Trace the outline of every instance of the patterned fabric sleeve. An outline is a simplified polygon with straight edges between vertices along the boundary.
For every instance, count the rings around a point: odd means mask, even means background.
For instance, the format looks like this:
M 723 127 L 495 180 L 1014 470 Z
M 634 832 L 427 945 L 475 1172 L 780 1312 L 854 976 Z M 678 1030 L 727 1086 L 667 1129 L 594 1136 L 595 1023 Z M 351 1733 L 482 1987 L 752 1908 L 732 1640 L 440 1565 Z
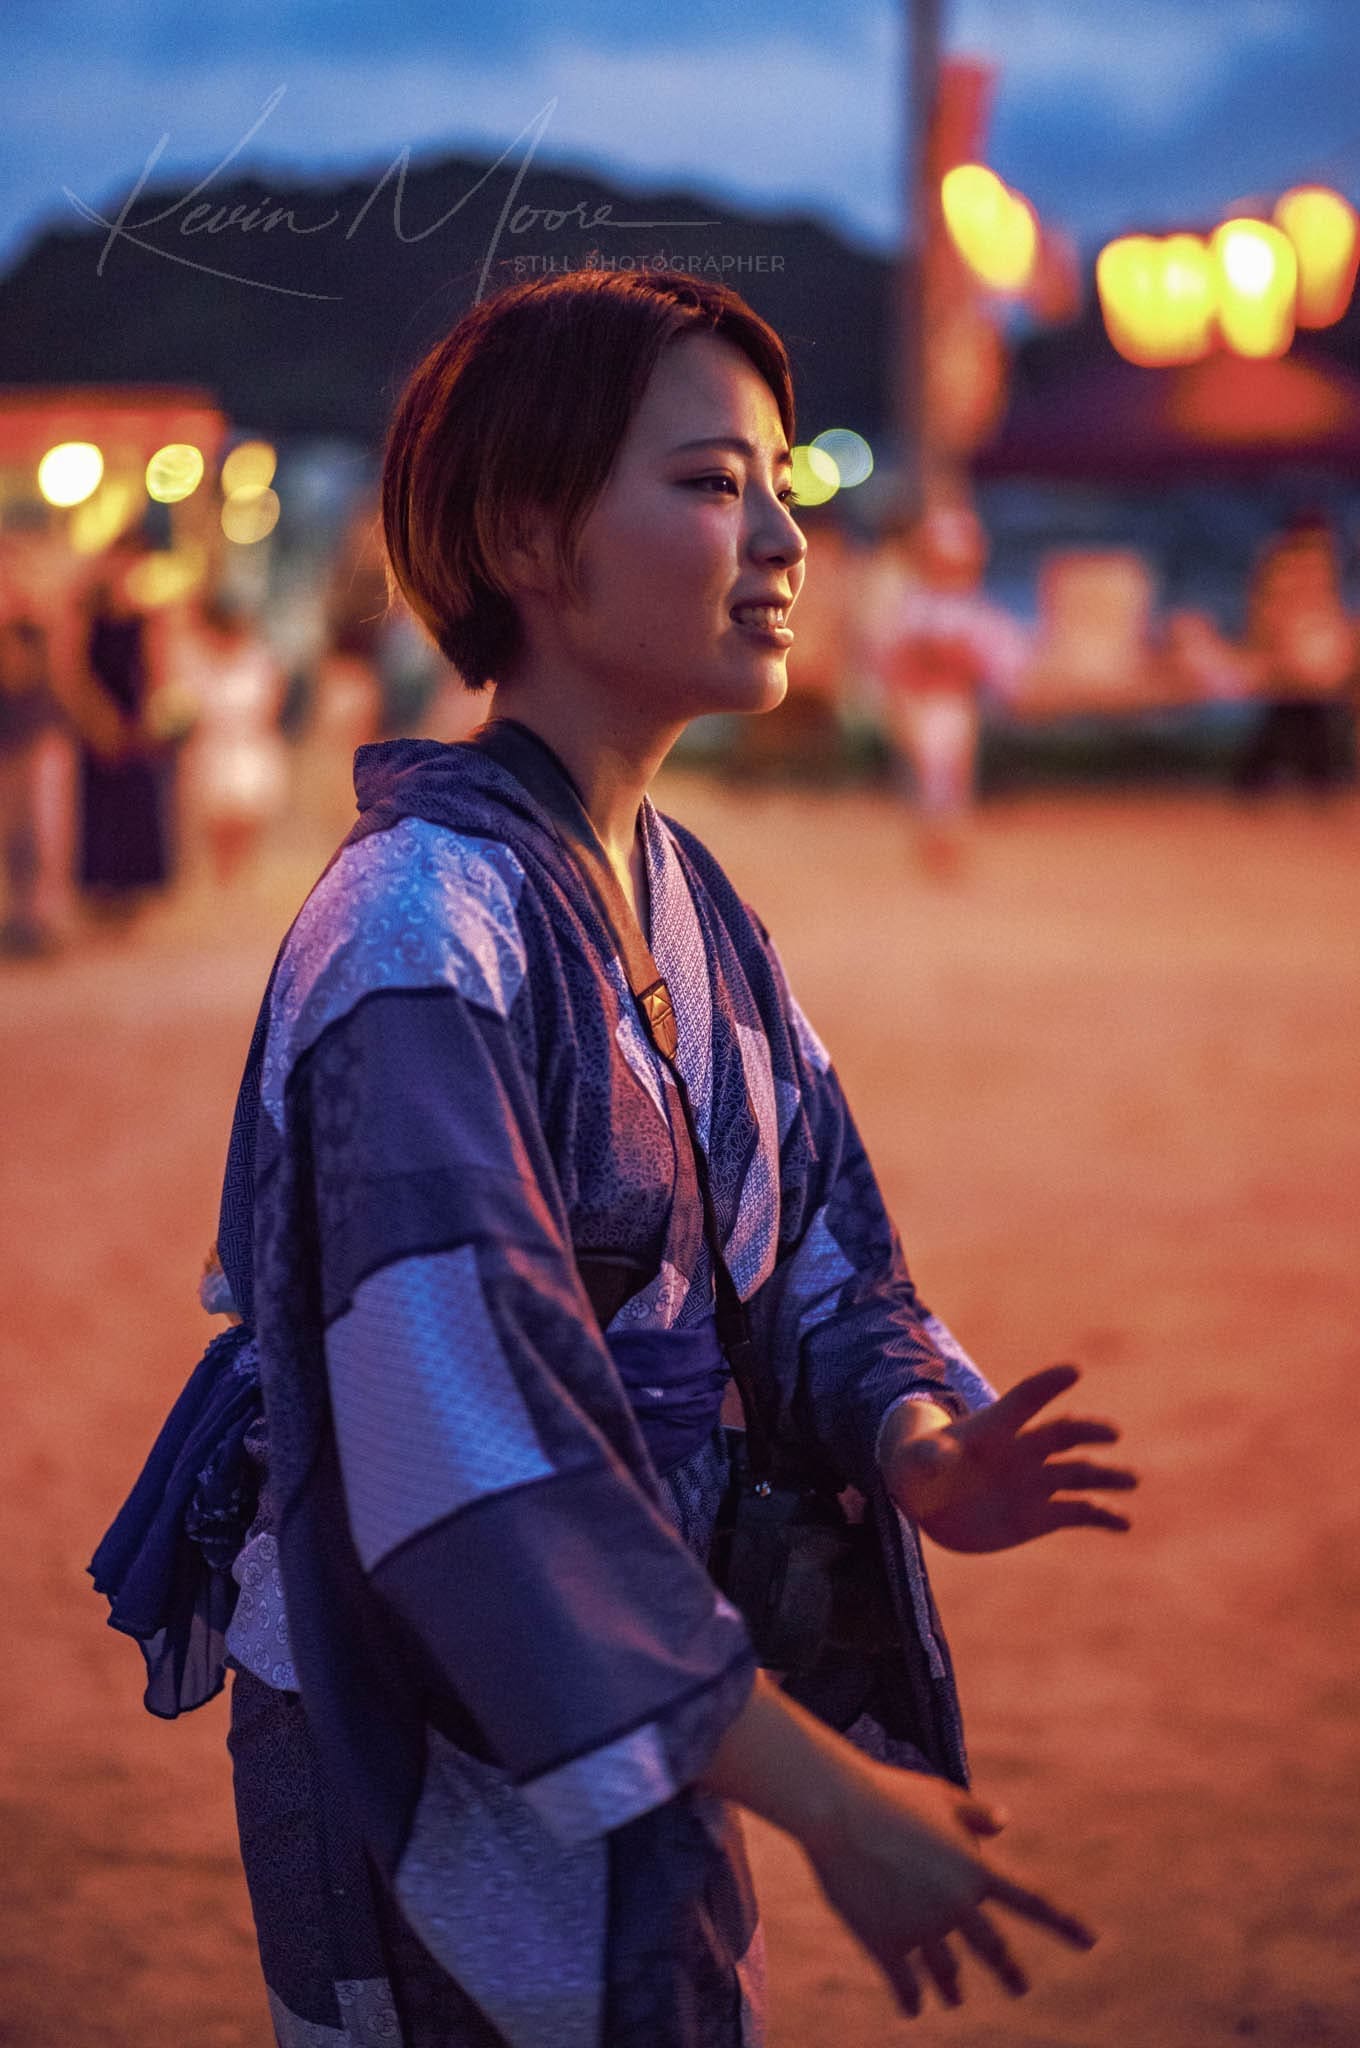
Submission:
M 395 877 L 358 930 L 345 933 L 321 908 L 313 943 L 304 931 L 277 989 L 265 1094 L 311 1163 L 329 1399 L 352 1545 L 373 1589 L 413 1634 L 447 1725 L 474 1727 L 487 1754 L 564 1844 L 591 1840 L 662 1804 L 699 1773 L 748 1693 L 755 1671 L 746 1629 L 645 1489 L 635 1426 L 570 1255 L 566 1213 L 539 1119 L 520 1011 L 526 964 L 513 907 L 522 876 L 498 856 L 467 854 L 461 886 L 443 891 L 438 928 L 458 941 L 422 955 L 423 914 L 399 899 L 420 859 L 452 861 L 455 837 L 422 827 L 409 848 L 365 845 L 368 867 L 388 858 Z M 348 853 L 351 889 L 368 874 Z
M 901 1244 L 830 1056 L 793 995 L 776 948 L 756 918 L 772 970 L 792 1059 L 800 1113 L 786 1117 L 781 1171 L 784 1218 L 779 1263 L 752 1306 L 785 1378 L 796 1358 L 796 1401 L 837 1469 L 867 1492 L 885 1418 L 904 1399 L 929 1399 L 957 1415 L 996 1397 L 948 1328 L 922 1303 L 908 1270 Z

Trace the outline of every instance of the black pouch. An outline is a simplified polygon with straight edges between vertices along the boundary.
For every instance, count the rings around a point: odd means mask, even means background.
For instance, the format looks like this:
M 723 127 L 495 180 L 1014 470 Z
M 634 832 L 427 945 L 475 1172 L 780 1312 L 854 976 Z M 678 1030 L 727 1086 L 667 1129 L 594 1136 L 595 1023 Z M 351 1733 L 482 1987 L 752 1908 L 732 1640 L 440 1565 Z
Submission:
M 815 1485 L 753 1484 L 740 1451 L 734 1447 L 732 1482 L 720 1513 L 708 1562 L 714 1581 L 745 1619 L 760 1664 L 792 1676 L 811 1671 L 830 1650 L 874 1653 L 895 1644 L 898 1634 L 876 1529 L 871 1521 L 851 1522 L 836 1494 Z

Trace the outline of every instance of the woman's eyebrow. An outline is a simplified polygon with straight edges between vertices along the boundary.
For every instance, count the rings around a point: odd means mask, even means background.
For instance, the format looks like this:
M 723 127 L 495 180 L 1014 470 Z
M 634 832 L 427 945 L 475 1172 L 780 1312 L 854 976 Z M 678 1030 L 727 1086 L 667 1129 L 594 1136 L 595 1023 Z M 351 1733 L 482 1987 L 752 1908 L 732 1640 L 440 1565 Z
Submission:
M 671 450 L 672 454 L 707 448 L 723 448 L 751 460 L 757 459 L 757 451 L 751 442 L 740 436 L 719 434 L 679 444 Z M 775 467 L 792 467 L 791 451 L 784 447 L 775 454 Z

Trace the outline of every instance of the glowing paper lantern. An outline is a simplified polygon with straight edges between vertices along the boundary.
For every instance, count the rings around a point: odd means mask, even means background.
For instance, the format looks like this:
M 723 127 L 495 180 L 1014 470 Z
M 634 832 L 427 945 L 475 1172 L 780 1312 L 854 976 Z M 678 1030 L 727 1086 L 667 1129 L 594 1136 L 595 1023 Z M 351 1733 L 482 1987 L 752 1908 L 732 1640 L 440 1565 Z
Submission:
M 277 466 L 276 450 L 265 441 L 248 441 L 240 444 L 227 455 L 221 468 L 221 484 L 224 495 L 228 497 L 239 491 L 264 489 L 272 485 Z
M 78 505 L 93 494 L 103 477 L 104 459 L 99 447 L 85 442 L 66 442 L 49 449 L 39 463 L 37 474 L 39 490 L 46 501 L 56 507 L 68 507 Z
M 792 451 L 792 482 L 800 506 L 808 507 L 828 502 L 841 486 L 840 472 L 834 458 L 823 449 L 813 445 L 797 445 Z
M 1097 259 L 1096 280 L 1107 332 L 1114 347 L 1128 360 L 1148 367 L 1191 363 L 1207 356 L 1213 343 L 1217 296 L 1216 268 L 1210 250 L 1200 238 L 1184 232 L 1161 239 L 1149 236 L 1122 237 L 1106 246 Z
M 159 503 L 172 504 L 186 500 L 197 488 L 204 474 L 204 456 L 195 445 L 183 443 L 170 443 L 158 449 L 146 464 L 145 484 L 148 496 Z
M 1286 353 L 1293 338 L 1298 265 L 1292 241 L 1277 227 L 1252 219 L 1234 219 L 1219 226 L 1211 242 L 1217 270 L 1218 318 L 1225 344 L 1236 353 L 1251 358 L 1275 357 Z
M 1029 203 L 984 165 L 963 163 L 946 172 L 941 184 L 941 202 L 946 225 L 960 256 L 981 282 L 997 292 L 1016 292 L 1024 290 L 1034 271 L 1039 241 L 1037 220 Z
M 871 448 L 864 438 L 851 429 L 833 428 L 816 435 L 809 446 L 830 456 L 836 467 L 841 488 L 851 488 L 864 483 L 873 472 L 874 460 Z
M 1309 329 L 1326 327 L 1339 319 L 1348 306 L 1355 283 L 1360 246 L 1355 209 L 1340 195 L 1324 187 L 1297 187 L 1285 193 L 1274 209 L 1274 220 L 1293 245 L 1298 263 L 1297 325 Z
M 280 502 L 276 493 L 269 487 L 253 487 L 234 490 L 226 500 L 221 511 L 221 528 L 227 539 L 239 545 L 252 545 L 266 538 L 277 523 L 280 512 Z

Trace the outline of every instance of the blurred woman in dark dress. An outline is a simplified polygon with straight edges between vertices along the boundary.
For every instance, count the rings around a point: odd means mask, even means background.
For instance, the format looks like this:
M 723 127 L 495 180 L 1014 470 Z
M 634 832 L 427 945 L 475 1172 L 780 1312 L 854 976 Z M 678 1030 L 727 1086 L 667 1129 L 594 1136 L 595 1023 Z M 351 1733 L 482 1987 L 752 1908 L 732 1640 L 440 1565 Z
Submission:
M 160 677 L 160 621 L 137 600 L 134 573 L 147 552 L 137 535 L 122 535 L 109 548 L 92 598 L 86 654 L 89 682 L 110 715 L 107 739 L 100 745 L 87 745 L 82 756 L 80 882 L 99 907 L 125 912 L 135 909 L 149 890 L 163 888 L 171 878 L 170 816 L 175 755 L 147 726 L 147 708 Z

